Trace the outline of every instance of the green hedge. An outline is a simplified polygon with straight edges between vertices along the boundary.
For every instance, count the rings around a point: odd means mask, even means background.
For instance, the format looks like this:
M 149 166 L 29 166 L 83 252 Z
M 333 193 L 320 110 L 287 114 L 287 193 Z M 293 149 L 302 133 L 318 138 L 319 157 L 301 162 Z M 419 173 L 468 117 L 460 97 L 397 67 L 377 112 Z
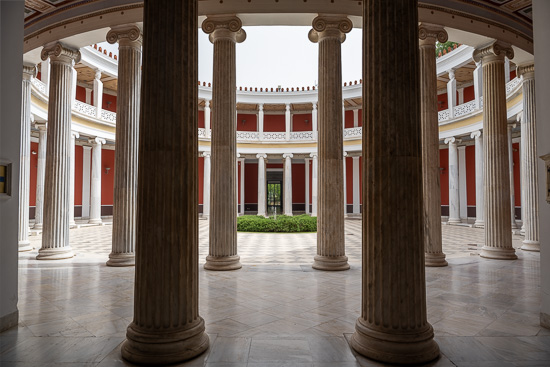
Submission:
M 308 216 L 304 214 L 305 215 L 294 216 L 278 215 L 275 220 L 272 216 L 268 218 L 262 216 L 248 215 L 238 217 L 237 222 L 237 231 L 246 232 L 280 232 L 284 233 L 297 232 L 317 232 L 317 218 Z

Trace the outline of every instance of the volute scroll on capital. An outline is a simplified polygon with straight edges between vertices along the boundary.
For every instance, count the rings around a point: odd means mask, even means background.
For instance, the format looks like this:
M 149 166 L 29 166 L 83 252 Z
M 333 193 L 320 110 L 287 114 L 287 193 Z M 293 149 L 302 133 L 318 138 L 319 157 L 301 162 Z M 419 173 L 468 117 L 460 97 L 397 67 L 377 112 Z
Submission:
M 472 132 L 470 136 L 471 136 L 472 139 L 477 139 L 481 137 L 482 136 L 482 132 L 479 130 Z
M 532 62 L 531 64 L 521 65 L 518 66 L 517 71 L 518 76 L 522 77 L 525 79 L 534 79 L 535 75 L 535 66 Z
M 112 27 L 110 31 L 107 34 L 106 39 L 108 43 L 113 44 L 117 42 L 121 42 L 125 43 L 125 41 L 130 43 L 134 42 L 141 45 L 142 41 L 142 30 L 138 26 L 134 24 L 126 25 L 116 26 Z
M 514 52 L 512 48 L 509 44 L 499 41 L 495 41 L 487 46 L 480 48 L 476 49 L 473 54 L 473 58 L 476 63 L 480 61 L 488 61 L 494 58 L 505 60 L 504 59 L 506 56 L 510 60 L 514 58 Z
M 433 44 L 435 47 L 435 41 L 438 41 L 440 43 L 444 43 L 448 41 L 448 34 L 446 30 L 441 26 L 424 24 L 419 24 L 419 40 L 424 41 L 427 43 Z
M 212 44 L 217 38 L 226 38 L 231 39 L 238 43 L 244 42 L 246 38 L 246 32 L 242 28 L 242 23 L 241 19 L 234 15 L 229 16 L 208 16 L 203 22 L 201 26 L 202 30 L 207 34 L 209 34 L 209 39 Z
M 461 142 L 461 139 L 458 139 L 454 137 L 447 137 L 449 138 L 445 138 L 444 141 L 445 144 L 457 144 Z
M 331 37 L 338 38 L 342 44 L 346 38 L 345 34 L 350 32 L 353 28 L 353 24 L 351 20 L 345 16 L 319 15 L 312 22 L 312 29 L 309 31 L 308 36 L 309 40 L 314 43 L 318 43 L 322 39 Z
M 41 58 L 44 62 L 49 58 L 54 58 L 58 61 L 64 62 L 69 64 L 76 63 L 80 62 L 81 56 L 80 51 L 71 48 L 64 45 L 59 42 L 54 43 L 46 44 L 41 52 Z

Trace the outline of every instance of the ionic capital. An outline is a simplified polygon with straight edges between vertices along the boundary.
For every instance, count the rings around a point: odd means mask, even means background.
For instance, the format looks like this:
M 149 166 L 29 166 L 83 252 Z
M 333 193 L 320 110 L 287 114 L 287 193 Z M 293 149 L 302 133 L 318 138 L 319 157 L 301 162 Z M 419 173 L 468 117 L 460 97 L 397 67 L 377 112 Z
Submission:
M 217 40 L 222 39 L 228 39 L 234 42 L 241 43 L 246 39 L 246 33 L 242 28 L 242 21 L 237 16 L 233 15 L 229 16 L 226 15 L 222 16 L 208 16 L 203 22 L 201 27 L 204 32 L 209 35 L 210 42 L 213 43 Z
M 345 16 L 337 15 L 321 14 L 312 21 L 313 29 L 309 31 L 308 36 L 309 40 L 314 43 L 317 43 L 326 38 L 337 38 L 342 44 L 346 38 L 345 34 L 350 32 L 353 28 L 353 24 L 351 20 Z
M 100 69 L 96 69 L 94 72 L 95 74 L 94 76 L 96 80 L 100 81 L 102 76 L 102 71 Z
M 73 139 L 79 138 L 80 134 L 79 136 L 79 132 L 73 131 L 71 131 L 71 135 Z
M 444 143 L 447 144 L 457 144 L 461 142 L 461 140 L 454 137 L 448 137 L 450 138 L 445 138 Z
M 49 57 L 51 62 L 57 62 L 64 63 L 71 66 L 75 63 L 79 63 L 81 56 L 80 51 L 68 47 L 59 42 L 53 42 L 45 45 L 41 53 L 41 60 L 46 61 Z
M 478 130 L 471 133 L 471 138 L 476 139 L 476 140 L 480 138 L 482 135 L 482 134 L 481 130 Z
M 436 41 L 443 43 L 447 42 L 448 38 L 448 35 L 446 31 L 442 26 L 430 24 L 423 23 L 419 25 L 419 34 L 420 46 L 431 46 L 435 47 Z
M 36 126 L 34 127 L 40 131 L 46 131 L 47 129 L 47 122 L 36 122 L 34 126 Z
M 317 159 L 318 157 L 318 153 L 316 152 L 314 152 L 310 154 L 310 157 L 314 159 Z
M 348 152 L 346 151 L 343 152 L 343 157 L 347 157 L 348 156 Z
M 516 122 L 511 122 L 510 124 L 509 122 L 507 126 L 509 131 L 510 131 L 515 128 L 516 128 L 517 125 Z
M 291 158 L 293 158 L 293 154 L 291 153 L 285 153 L 282 155 L 284 159 Z
M 31 78 L 36 77 L 37 72 L 37 68 L 36 65 L 26 64 L 24 64 L 23 67 L 23 79 L 26 80 L 31 80 Z
M 256 158 L 261 159 L 259 158 L 265 159 L 267 158 L 267 154 L 265 153 L 258 153 L 256 156 Z
M 106 143 L 106 140 L 102 138 L 96 137 L 97 138 L 89 139 L 88 142 L 89 143 L 93 145 L 101 145 Z
M 518 76 L 523 77 L 524 80 L 530 80 L 534 79 L 535 75 L 535 65 L 533 64 L 524 64 L 526 65 L 522 65 L 517 68 L 517 72 Z
M 211 156 L 211 152 L 204 151 L 203 153 L 202 151 L 202 157 L 206 158 L 210 158 Z
M 518 123 L 522 123 L 523 117 L 523 112 L 524 111 L 520 112 L 516 115 L 516 120 Z
M 114 44 L 118 41 L 120 46 L 128 46 L 138 48 L 140 48 L 142 44 L 142 31 L 137 25 L 133 24 L 125 24 L 127 25 L 114 26 L 107 34 L 106 39 L 110 44 Z
M 511 60 L 514 56 L 514 52 L 512 48 L 509 44 L 500 41 L 496 41 L 491 44 L 487 46 L 480 48 L 476 49 L 473 54 L 473 58 L 476 63 L 480 61 L 484 63 L 494 61 L 500 61 L 504 62 L 505 57 Z

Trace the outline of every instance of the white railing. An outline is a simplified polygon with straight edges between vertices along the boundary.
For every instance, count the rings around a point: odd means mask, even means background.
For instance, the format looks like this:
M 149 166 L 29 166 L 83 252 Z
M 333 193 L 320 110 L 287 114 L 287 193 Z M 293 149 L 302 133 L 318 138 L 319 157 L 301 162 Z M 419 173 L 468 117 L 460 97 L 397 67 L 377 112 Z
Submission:
M 264 132 L 263 134 L 263 138 L 264 140 L 277 141 L 284 141 L 286 138 L 286 133 L 284 132 Z
M 260 139 L 260 135 L 259 132 L 253 131 L 237 131 L 237 140 L 248 140 L 246 141 L 254 140 L 258 140 Z
M 46 86 L 43 82 L 36 78 L 32 78 L 31 82 L 42 94 L 46 94 Z
M 472 101 L 459 105 L 454 108 L 454 118 L 466 115 L 476 111 L 476 102 L 477 101 L 473 100 Z
M 450 118 L 450 113 L 449 109 L 447 109 L 438 112 L 438 120 L 439 122 L 447 120 Z
M 513 79 L 506 84 L 506 95 L 512 93 L 521 82 L 521 78 L 517 77 Z
M 291 132 L 290 137 L 291 140 L 314 140 L 314 135 L 312 131 L 301 131 L 299 132 Z
M 102 110 L 101 113 L 101 119 L 107 121 L 111 122 L 116 123 L 116 113 L 110 111 L 104 110 Z
M 199 128 L 198 131 L 198 137 L 201 138 L 208 138 L 208 136 L 207 132 L 205 128 Z
M 343 135 L 344 139 L 346 138 L 350 138 L 361 137 L 362 135 L 362 127 L 356 127 L 352 128 L 348 128 L 344 129 Z
M 97 116 L 97 109 L 96 107 L 82 102 L 75 99 L 74 104 L 74 110 L 82 114 L 92 117 L 96 118 Z M 116 117 L 115 115 L 115 119 L 116 121 Z

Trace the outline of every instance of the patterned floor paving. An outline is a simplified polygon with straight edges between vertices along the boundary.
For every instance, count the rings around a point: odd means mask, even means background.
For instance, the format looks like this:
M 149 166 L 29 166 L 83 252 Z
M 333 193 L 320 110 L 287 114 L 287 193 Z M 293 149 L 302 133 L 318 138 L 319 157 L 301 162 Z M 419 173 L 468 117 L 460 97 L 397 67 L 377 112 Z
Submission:
M 346 220 L 346 249 L 352 268 L 348 271 L 332 273 L 312 270 L 311 265 L 316 246 L 316 234 L 266 234 L 238 233 L 238 246 L 244 268 L 230 272 L 199 271 L 200 314 L 205 320 L 210 340 L 210 349 L 198 358 L 178 366 L 241 367 L 275 367 L 384 366 L 356 354 L 349 348 L 348 341 L 361 310 L 361 220 Z M 91 226 L 70 230 L 71 245 L 76 255 L 73 259 L 54 261 L 36 261 L 35 257 L 40 243 L 40 235 L 30 237 L 36 250 L 19 255 L 19 294 L 20 326 L 0 334 L 0 366 L 50 367 L 129 366 L 120 358 L 120 345 L 125 337 L 126 328 L 133 318 L 134 268 L 111 268 L 104 265 L 110 251 L 112 227 L 109 222 L 103 226 Z M 483 244 L 483 229 L 443 225 L 443 249 L 449 261 L 449 267 L 426 269 L 427 313 L 441 351 L 441 358 L 429 366 L 482 366 L 486 367 L 533 366 L 550 366 L 550 330 L 540 328 L 538 317 L 540 301 L 540 254 L 518 251 L 518 261 L 502 261 L 483 259 L 478 256 L 479 245 Z M 200 262 L 204 263 L 208 250 L 208 221 L 200 220 Z M 514 247 L 520 247 L 521 237 L 514 236 Z

